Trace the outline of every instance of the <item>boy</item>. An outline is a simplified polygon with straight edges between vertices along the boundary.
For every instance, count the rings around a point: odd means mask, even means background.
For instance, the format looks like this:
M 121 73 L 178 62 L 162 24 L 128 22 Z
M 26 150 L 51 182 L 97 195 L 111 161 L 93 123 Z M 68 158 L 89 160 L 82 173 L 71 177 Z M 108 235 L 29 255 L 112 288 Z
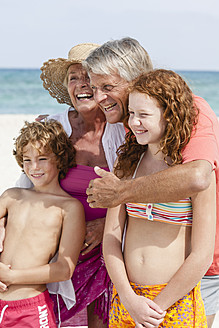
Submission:
M 64 177 L 69 167 L 75 166 L 75 151 L 60 123 L 52 121 L 26 123 L 16 140 L 14 154 L 18 163 L 35 186 L 31 189 L 13 188 L 6 190 L 0 198 L 0 219 L 7 215 L 6 234 L 3 251 L 1 255 L 0 272 L 0 280 L 8 287 L 0 295 L 0 327 L 56 327 L 51 301 L 46 287 L 47 283 L 67 280 L 71 278 L 85 237 L 85 227 L 84 210 L 82 204 L 62 190 L 59 184 L 59 178 Z M 58 255 L 57 262 L 48 264 L 57 251 Z

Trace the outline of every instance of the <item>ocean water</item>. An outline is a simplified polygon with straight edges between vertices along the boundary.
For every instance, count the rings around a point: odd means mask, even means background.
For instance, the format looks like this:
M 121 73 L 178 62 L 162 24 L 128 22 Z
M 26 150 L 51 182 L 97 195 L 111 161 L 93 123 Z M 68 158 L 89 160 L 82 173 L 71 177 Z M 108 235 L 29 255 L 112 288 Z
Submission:
M 42 82 L 40 78 L 41 71 L 38 69 L 0 69 L 0 114 L 44 114 L 50 114 L 54 113 L 59 112 L 65 109 L 67 105 L 63 104 L 59 104 L 55 99 L 50 96 L 48 92 L 43 87 Z
M 60 104 L 53 98 L 49 94 L 43 87 L 40 77 L 41 70 L 37 69 L 0 69 L 0 114 L 46 114 L 44 113 L 50 114 L 62 111 L 66 108 L 66 104 Z M 204 98 L 210 105 L 218 117 L 219 115 L 219 72 L 193 71 L 177 71 L 186 81 L 194 93 Z
M 216 114 L 218 117 L 219 115 L 219 72 L 197 71 L 178 71 L 177 73 L 181 75 L 185 80 L 193 92 L 195 94 L 205 99 L 209 104 Z

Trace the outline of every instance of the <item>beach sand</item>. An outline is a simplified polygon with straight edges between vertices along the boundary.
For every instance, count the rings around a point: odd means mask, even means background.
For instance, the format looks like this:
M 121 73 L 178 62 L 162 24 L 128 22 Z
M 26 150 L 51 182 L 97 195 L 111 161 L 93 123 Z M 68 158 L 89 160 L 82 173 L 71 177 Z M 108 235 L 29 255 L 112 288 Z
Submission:
M 13 138 L 17 136 L 20 130 L 24 124 L 25 119 L 30 122 L 35 119 L 36 115 L 29 115 L 21 114 L 23 115 L 6 114 L 2 114 L 0 117 L 0 170 L 1 174 L 0 193 L 1 193 L 6 189 L 14 186 L 16 181 L 19 177 L 22 169 L 18 165 L 12 153 L 13 149 Z M 213 327 L 211 328 L 219 328 L 219 312 L 218 311 Z
M 23 127 L 25 119 L 30 122 L 35 119 L 36 115 L 16 115 L 12 114 L 10 115 L 6 114 L 2 114 L 0 117 L 0 170 L 1 174 L 0 185 L 0 194 L 6 189 L 14 186 L 16 181 L 19 177 L 21 173 L 21 169 L 18 165 L 13 155 L 13 147 L 14 143 L 13 138 L 17 136 L 20 129 Z

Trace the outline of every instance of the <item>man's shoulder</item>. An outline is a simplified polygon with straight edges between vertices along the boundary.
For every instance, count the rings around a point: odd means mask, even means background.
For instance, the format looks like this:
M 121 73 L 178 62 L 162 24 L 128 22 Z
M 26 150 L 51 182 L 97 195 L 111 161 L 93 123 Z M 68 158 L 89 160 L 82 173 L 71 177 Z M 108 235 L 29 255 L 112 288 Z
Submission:
M 218 119 L 215 113 L 208 103 L 205 99 L 196 95 L 193 95 L 193 97 L 195 104 L 197 107 L 199 111 L 199 121 L 203 121 L 206 125 L 207 123 L 212 124 L 217 123 L 218 125 Z

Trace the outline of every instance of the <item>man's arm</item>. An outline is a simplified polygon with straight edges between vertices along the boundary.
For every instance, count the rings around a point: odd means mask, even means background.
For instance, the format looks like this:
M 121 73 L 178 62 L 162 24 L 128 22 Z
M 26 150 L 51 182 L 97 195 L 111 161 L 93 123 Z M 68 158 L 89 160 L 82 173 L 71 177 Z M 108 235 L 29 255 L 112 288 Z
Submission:
M 120 181 L 108 173 L 104 175 L 102 181 L 99 179 L 92 181 L 88 190 L 88 201 L 91 207 L 114 207 L 121 203 L 130 202 L 149 202 L 153 203 L 162 202 L 169 202 L 185 198 L 193 195 L 208 188 L 210 181 L 210 176 L 213 169 L 219 165 L 219 126 L 217 117 L 205 100 L 194 95 L 194 100 L 196 105 L 199 110 L 198 121 L 190 140 L 182 152 L 183 164 L 146 177 L 139 178 L 131 181 Z M 103 177 L 104 172 L 98 171 Z
M 70 279 L 74 271 L 85 237 L 85 227 L 84 210 L 82 205 L 79 201 L 75 200 L 75 202 L 70 201 L 63 216 L 63 221 L 62 232 L 58 252 L 58 258 L 56 262 L 33 268 L 23 269 L 9 269 L 7 265 L 0 263 L 0 281 L 2 281 L 8 286 L 14 284 L 44 284 L 54 282 L 62 281 Z
M 197 160 L 188 163 L 175 166 L 148 176 L 143 176 L 135 179 L 127 180 L 120 180 L 112 173 L 107 172 L 99 168 L 95 168 L 95 172 L 102 177 L 90 181 L 89 187 L 87 190 L 88 199 L 86 200 L 90 203 L 90 207 L 99 207 L 106 208 L 115 207 L 122 203 L 131 202 L 135 202 L 152 203 L 176 201 L 193 195 L 208 188 L 210 184 L 210 180 L 212 169 L 211 164 L 205 160 Z

